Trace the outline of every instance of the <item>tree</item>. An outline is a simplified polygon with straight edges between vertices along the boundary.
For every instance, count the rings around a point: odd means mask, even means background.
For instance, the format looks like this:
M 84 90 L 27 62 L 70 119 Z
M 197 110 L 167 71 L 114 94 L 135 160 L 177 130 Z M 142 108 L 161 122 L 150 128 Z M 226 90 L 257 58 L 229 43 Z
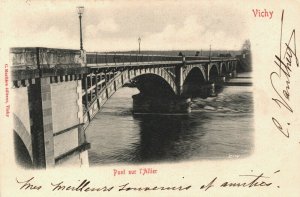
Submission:
M 251 49 L 251 45 L 250 40 L 247 39 L 247 41 L 246 39 L 242 46 L 242 51 L 250 51 Z

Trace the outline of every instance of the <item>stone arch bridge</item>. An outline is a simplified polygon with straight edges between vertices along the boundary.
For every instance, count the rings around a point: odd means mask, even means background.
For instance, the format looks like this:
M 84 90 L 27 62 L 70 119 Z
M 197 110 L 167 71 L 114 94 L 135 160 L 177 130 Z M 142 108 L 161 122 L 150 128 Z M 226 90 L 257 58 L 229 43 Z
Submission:
M 14 127 L 13 125 L 17 161 L 34 168 L 45 168 L 70 164 L 80 166 L 88 165 L 88 158 L 87 151 L 91 145 L 86 141 L 84 131 L 95 116 L 116 91 L 122 87 L 135 85 L 141 92 L 133 97 L 133 110 L 140 112 L 190 112 L 190 98 L 199 97 L 215 96 L 214 87 L 227 79 L 236 75 L 238 60 L 234 58 L 228 58 L 196 56 L 171 56 L 136 54 L 88 53 L 76 50 L 41 48 L 12 48 L 10 52 L 11 58 L 11 70 L 12 94 L 14 102 L 12 109 L 13 113 Z

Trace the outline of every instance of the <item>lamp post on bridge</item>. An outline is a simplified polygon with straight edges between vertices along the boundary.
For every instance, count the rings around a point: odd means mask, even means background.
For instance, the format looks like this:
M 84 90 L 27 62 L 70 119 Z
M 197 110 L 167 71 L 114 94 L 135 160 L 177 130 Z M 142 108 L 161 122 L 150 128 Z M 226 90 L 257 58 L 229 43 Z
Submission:
M 82 35 L 82 21 L 81 21 L 84 10 L 84 7 L 83 6 L 79 6 L 78 8 L 77 6 L 78 16 L 79 14 L 80 29 L 80 50 L 83 50 L 83 46 Z
M 140 48 L 141 38 L 139 36 L 138 40 L 139 46 L 139 55 L 140 53 Z
M 209 60 L 211 63 L 211 44 L 210 47 L 209 56 Z

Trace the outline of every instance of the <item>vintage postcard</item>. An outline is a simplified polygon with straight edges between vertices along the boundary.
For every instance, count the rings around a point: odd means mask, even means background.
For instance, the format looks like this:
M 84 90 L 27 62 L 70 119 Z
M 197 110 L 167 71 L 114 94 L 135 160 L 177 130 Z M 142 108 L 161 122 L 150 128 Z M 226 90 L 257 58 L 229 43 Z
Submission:
M 20 196 L 236 196 L 300 196 L 300 175 L 299 171 L 300 157 L 300 82 L 299 53 L 300 39 L 296 36 L 300 30 L 300 1 L 241 1 L 237 0 L 219 1 L 190 0 L 186 1 L 157 0 L 145 1 L 130 0 L 126 1 L 117 0 L 71 1 L 4 0 L 0 2 L 1 107 L 1 134 L 0 193 L 1 197 Z

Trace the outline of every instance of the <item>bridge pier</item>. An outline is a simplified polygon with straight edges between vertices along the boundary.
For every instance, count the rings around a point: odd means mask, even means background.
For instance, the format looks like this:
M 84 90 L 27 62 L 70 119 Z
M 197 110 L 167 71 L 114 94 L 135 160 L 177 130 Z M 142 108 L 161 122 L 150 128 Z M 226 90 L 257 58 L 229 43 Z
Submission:
M 33 166 L 37 168 L 50 167 L 54 167 L 54 147 L 53 132 L 52 109 L 51 100 L 52 94 L 51 96 L 50 77 L 44 78 L 39 78 L 35 80 L 35 84 L 28 87 L 28 97 L 29 113 L 29 117 L 32 122 L 30 130 L 31 130 L 32 148 Z
M 219 76 L 219 81 L 222 82 L 226 82 L 226 76 L 221 76 L 220 78 Z
M 175 82 L 177 89 L 177 95 L 181 95 L 183 91 L 183 66 L 184 68 L 186 64 L 185 60 L 185 56 L 182 57 L 182 62 L 184 62 L 180 65 L 176 65 L 175 68 Z
M 191 111 L 191 100 L 190 98 L 174 97 L 163 98 L 146 96 L 141 94 L 137 94 L 132 96 L 133 100 L 133 113 L 190 113 Z
M 216 97 L 217 96 L 215 87 L 215 83 L 213 82 L 209 84 L 208 87 L 208 97 Z
M 232 71 L 232 76 L 233 78 L 237 77 L 237 73 L 236 69 Z
M 14 48 L 10 51 L 12 59 L 12 78 L 13 86 L 11 90 L 14 100 L 13 110 L 14 124 L 14 131 L 16 138 L 21 139 L 15 141 L 25 145 L 23 146 L 14 145 L 16 147 L 25 147 L 26 150 L 15 150 L 28 153 L 32 168 L 50 168 L 67 165 L 78 166 L 88 166 L 88 151 L 90 144 L 86 142 L 84 132 L 82 128 L 83 123 L 82 88 L 82 82 L 83 76 L 89 71 L 84 65 L 82 51 L 57 49 L 37 48 Z

